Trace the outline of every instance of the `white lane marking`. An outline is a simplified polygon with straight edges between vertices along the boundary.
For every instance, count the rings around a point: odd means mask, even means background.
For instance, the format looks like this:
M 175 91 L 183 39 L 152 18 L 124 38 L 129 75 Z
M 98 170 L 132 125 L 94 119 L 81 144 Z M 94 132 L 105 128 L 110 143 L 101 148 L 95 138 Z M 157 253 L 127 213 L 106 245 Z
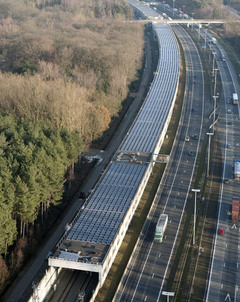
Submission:
M 226 263 L 225 265 L 225 262 L 223 266 L 225 267 Z
M 154 278 L 154 272 L 152 275 L 152 278 Z
M 184 170 L 184 173 L 186 173 L 186 170 Z
M 183 180 L 180 182 L 183 183 Z
M 226 242 L 226 249 L 228 245 Z
M 223 284 L 221 284 L 221 290 L 223 288 Z
M 174 205 L 174 208 L 176 208 L 176 205 Z
M 238 289 L 238 285 L 235 285 L 235 291 L 234 298 L 234 302 L 236 302 L 236 298 Z
M 178 192 L 178 197 L 180 194 L 180 192 Z
M 237 262 L 237 269 L 239 265 Z
M 147 301 L 147 295 L 144 300 L 145 301 Z
M 165 235 L 165 239 L 167 239 L 167 235 Z
M 173 222 L 171 221 L 173 220 L 169 220 L 169 223 Z
M 231 301 L 231 299 L 229 293 L 228 293 L 225 299 L 225 301 L 228 301 L 226 300 Z
M 153 242 L 152 242 L 150 247 L 145 261 L 139 277 L 138 280 L 138 281 L 135 288 L 134 293 L 133 293 L 131 301 L 133 301 L 134 298 L 137 290 L 138 288 L 138 286 L 142 277 L 143 272 L 145 269 L 145 267 L 147 263 L 151 250 L 152 250 Z
M 158 257 L 161 257 L 161 253 L 159 253 Z

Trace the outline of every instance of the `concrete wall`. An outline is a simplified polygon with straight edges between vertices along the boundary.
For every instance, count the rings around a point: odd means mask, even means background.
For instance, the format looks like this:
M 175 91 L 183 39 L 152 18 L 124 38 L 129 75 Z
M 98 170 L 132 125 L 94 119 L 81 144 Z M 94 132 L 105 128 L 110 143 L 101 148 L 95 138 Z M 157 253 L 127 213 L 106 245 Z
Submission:
M 39 284 L 34 285 L 33 292 L 33 293 L 28 302 L 36 302 L 36 301 L 40 302 L 44 301 L 45 298 L 52 287 L 53 285 L 54 287 L 55 282 L 59 275 L 62 268 L 58 268 L 50 267 L 48 268 L 50 269 L 46 270 L 46 273 L 43 278 L 39 283 Z

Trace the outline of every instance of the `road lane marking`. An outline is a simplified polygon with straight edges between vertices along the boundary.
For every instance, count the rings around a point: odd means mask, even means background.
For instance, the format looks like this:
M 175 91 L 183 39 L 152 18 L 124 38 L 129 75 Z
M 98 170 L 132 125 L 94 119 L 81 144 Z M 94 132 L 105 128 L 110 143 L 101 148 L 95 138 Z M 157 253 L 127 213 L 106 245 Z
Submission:
M 184 173 L 186 173 L 186 170 L 184 170 Z
M 178 197 L 180 194 L 180 192 L 178 192 Z
M 154 272 L 152 275 L 152 278 L 154 278 Z
M 144 300 L 145 301 L 147 301 L 147 295 Z
M 161 255 L 161 253 L 159 253 L 158 257 L 162 256 Z
M 224 266 L 225 268 L 225 264 L 224 262 Z
M 226 242 L 226 249 L 228 245 Z
M 225 299 L 225 301 L 231 301 L 231 299 L 229 293 L 228 293 Z
M 176 208 L 176 205 L 174 205 L 174 208 Z
M 221 290 L 223 288 L 223 284 L 221 284 Z
M 173 220 L 169 220 L 169 223 L 173 222 L 171 221 Z
M 180 182 L 183 183 L 183 180 Z

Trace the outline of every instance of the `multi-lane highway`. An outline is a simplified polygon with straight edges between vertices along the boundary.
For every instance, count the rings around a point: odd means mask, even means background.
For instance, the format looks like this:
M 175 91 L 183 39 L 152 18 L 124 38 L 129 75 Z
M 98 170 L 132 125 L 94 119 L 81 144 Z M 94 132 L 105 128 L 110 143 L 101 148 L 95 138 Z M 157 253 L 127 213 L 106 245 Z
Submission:
M 221 46 L 217 42 L 217 45 L 212 45 L 212 49 L 215 54 L 216 61 L 222 81 L 222 93 L 219 102 L 219 121 L 217 129 L 218 136 L 220 140 L 223 157 L 223 172 L 222 179 L 229 179 L 230 183 L 222 182 L 219 200 L 218 218 L 214 246 L 212 262 L 210 272 L 209 283 L 205 301 L 240 301 L 240 270 L 240 259 L 238 255 L 240 250 L 239 223 L 235 223 L 231 221 L 232 197 L 240 197 L 239 183 L 233 180 L 233 168 L 234 160 L 240 158 L 240 133 L 239 106 L 232 103 L 232 95 L 235 91 L 239 93 L 240 89 L 233 67 L 228 57 L 225 53 Z M 220 228 L 224 229 L 226 233 L 222 236 L 217 233 Z M 227 60 L 222 60 L 223 56 Z
M 191 188 L 191 183 L 195 167 L 197 154 L 199 149 L 203 123 L 204 101 L 204 82 L 201 61 L 197 50 L 193 42 L 186 32 L 181 28 L 177 26 L 174 29 L 183 46 L 185 52 L 186 68 L 187 73 L 185 94 L 183 112 L 175 143 L 171 155 L 171 159 L 161 183 L 156 199 L 145 225 L 140 239 L 125 273 L 118 291 L 115 296 L 115 301 L 160 301 L 162 292 L 165 288 L 169 272 L 171 268 L 171 262 L 179 232 L 187 199 Z M 156 223 L 161 212 L 168 214 L 169 221 L 163 242 L 159 244 L 154 243 L 153 240 Z M 190 141 L 185 141 L 186 136 L 190 136 Z M 193 155 L 189 155 L 189 151 L 193 151 Z M 195 134 L 197 139 L 191 138 Z

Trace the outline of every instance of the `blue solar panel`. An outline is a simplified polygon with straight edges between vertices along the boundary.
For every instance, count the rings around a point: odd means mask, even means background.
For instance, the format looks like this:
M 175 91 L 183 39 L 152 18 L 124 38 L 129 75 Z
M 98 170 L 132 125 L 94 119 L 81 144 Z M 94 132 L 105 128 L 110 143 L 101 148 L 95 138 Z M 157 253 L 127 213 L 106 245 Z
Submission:
M 101 182 L 97 187 L 82 213 L 68 234 L 67 239 L 71 240 L 92 242 L 110 244 L 115 236 L 120 225 L 141 181 L 147 166 L 140 165 L 128 164 L 112 163 L 103 178 Z
M 160 47 L 159 61 L 156 74 L 146 99 L 134 123 L 124 141 L 120 149 L 124 151 L 143 152 L 153 152 L 156 146 L 169 113 L 177 86 L 179 71 L 179 53 L 177 43 L 174 34 L 168 25 L 164 24 L 154 24 L 155 31 L 156 31 Z

